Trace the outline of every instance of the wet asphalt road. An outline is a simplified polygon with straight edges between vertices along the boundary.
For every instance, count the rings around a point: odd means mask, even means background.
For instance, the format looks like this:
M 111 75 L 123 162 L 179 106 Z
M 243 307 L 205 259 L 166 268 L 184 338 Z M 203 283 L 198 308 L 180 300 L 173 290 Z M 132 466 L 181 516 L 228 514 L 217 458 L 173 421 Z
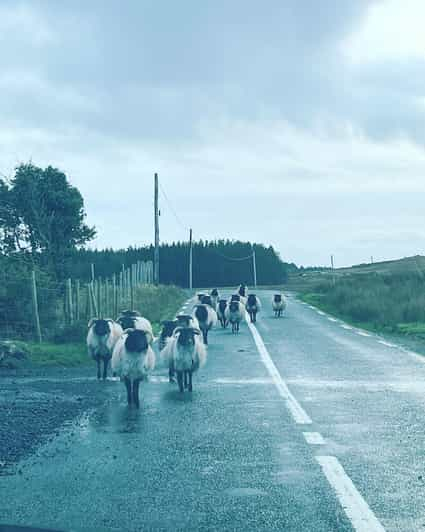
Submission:
M 194 380 L 194 393 L 181 396 L 165 377 L 166 370 L 159 368 L 149 382 L 142 387 L 143 405 L 140 412 L 126 408 L 124 385 L 115 381 L 91 383 L 106 397 L 101 406 L 90 410 L 27 459 L 20 461 L 18 473 L 0 478 L 0 522 L 65 530 L 248 530 L 337 531 L 370 529 L 364 507 L 348 496 L 348 511 L 342 509 L 346 502 L 337 483 L 331 486 L 316 457 L 336 458 L 362 497 L 367 510 L 389 531 L 425 530 L 425 479 L 424 442 L 425 364 L 419 357 L 341 324 L 290 298 L 286 317 L 276 320 L 268 308 L 272 292 L 261 291 L 264 309 L 256 325 L 275 367 L 312 423 L 297 424 L 274 383 L 248 327 L 244 324 L 238 337 L 216 328 L 211 334 L 207 365 Z M 322 444 L 307 443 L 305 432 L 320 433 Z

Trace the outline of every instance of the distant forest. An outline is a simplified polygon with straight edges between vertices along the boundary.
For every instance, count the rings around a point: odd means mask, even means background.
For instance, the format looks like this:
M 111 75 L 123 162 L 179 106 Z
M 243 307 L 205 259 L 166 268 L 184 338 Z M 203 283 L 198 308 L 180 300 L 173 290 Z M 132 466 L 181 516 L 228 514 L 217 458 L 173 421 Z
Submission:
M 193 287 L 236 285 L 240 283 L 253 284 L 252 248 L 250 243 L 230 240 L 206 241 L 200 241 L 193 243 Z M 140 260 L 144 261 L 153 259 L 153 246 L 115 250 L 111 249 L 97 250 L 81 249 L 73 252 L 67 264 L 67 276 L 84 280 L 89 280 L 91 273 L 91 264 L 94 264 L 96 277 L 108 278 L 120 271 L 123 265 L 128 266 Z M 187 287 L 189 283 L 188 265 L 189 261 L 189 245 L 186 241 L 169 244 L 162 244 L 160 248 L 160 283 Z M 284 263 L 272 246 L 266 247 L 261 244 L 254 244 L 257 268 L 257 283 L 261 285 L 284 283 L 289 272 L 296 271 L 297 267 L 293 264 Z

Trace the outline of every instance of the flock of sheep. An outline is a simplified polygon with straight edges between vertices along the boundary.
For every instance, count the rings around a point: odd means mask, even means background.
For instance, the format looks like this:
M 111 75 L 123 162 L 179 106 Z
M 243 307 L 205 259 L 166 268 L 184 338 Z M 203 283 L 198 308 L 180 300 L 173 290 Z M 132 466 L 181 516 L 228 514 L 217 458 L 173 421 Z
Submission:
M 221 298 L 217 289 L 213 289 L 210 294 L 199 293 L 191 314 L 178 314 L 175 320 L 164 321 L 159 340 L 160 357 L 168 368 L 170 382 L 177 381 L 180 392 L 192 391 L 192 374 L 205 364 L 207 356 L 208 334 L 218 321 L 224 329 L 230 324 L 233 333 L 239 332 L 239 326 L 248 313 L 251 322 L 255 324 L 257 314 L 261 309 L 261 302 L 255 294 L 248 294 L 246 285 L 240 285 L 239 290 L 228 299 Z M 134 310 L 126 310 L 115 320 L 94 318 L 89 322 L 87 339 L 88 355 L 97 362 L 97 379 L 106 379 L 110 360 L 112 372 L 122 380 L 126 387 L 128 404 L 139 407 L 139 385 L 155 367 L 156 356 L 152 347 L 154 339 L 151 323 Z M 276 317 L 281 317 L 286 306 L 285 297 L 279 293 L 273 296 L 272 307 Z

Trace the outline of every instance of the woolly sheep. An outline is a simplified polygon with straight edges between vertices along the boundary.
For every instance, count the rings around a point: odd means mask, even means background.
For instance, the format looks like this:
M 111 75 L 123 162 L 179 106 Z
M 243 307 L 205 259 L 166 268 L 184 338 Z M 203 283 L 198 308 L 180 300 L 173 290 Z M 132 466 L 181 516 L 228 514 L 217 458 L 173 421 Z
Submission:
M 161 351 L 165 346 L 168 338 L 170 338 L 173 334 L 176 327 L 177 327 L 178 323 L 177 319 L 173 320 L 168 320 L 162 321 L 162 329 L 159 338 L 159 350 Z
M 213 308 L 206 304 L 199 304 L 194 307 L 193 315 L 198 321 L 199 327 L 203 334 L 203 339 L 205 344 L 208 344 L 208 333 L 211 328 L 216 324 L 217 320 L 217 314 Z
M 246 310 L 249 314 L 251 323 L 256 323 L 256 317 L 257 313 L 261 310 L 261 303 L 258 297 L 254 294 L 249 294 L 247 300 L 246 306 Z
M 112 368 L 116 375 L 118 375 L 125 384 L 127 392 L 127 401 L 129 406 L 133 404 L 138 408 L 140 404 L 139 399 L 139 383 L 147 378 L 149 372 L 153 370 L 155 366 L 155 356 L 154 352 L 149 344 L 148 333 L 144 330 L 132 328 L 126 330 L 115 346 L 112 357 Z
M 226 328 L 228 324 L 228 321 L 226 317 L 226 313 L 225 312 L 228 305 L 227 300 L 225 299 L 221 299 L 218 301 L 217 310 L 217 315 L 221 325 L 224 328 Z
M 199 323 L 195 316 L 188 314 L 180 314 L 176 316 L 177 322 L 177 326 L 184 327 L 192 327 L 197 329 L 201 329 L 199 327 Z
M 225 311 L 225 315 L 228 322 L 230 322 L 232 326 L 232 333 L 238 333 L 239 331 L 240 324 L 245 318 L 245 308 L 243 304 L 239 301 L 231 301 L 228 305 Z
M 97 378 L 101 379 L 101 361 L 103 361 L 103 380 L 106 380 L 109 362 L 112 356 L 113 350 L 117 342 L 123 333 L 122 327 L 111 319 L 106 319 L 92 318 L 88 324 L 87 345 L 88 351 L 88 355 L 96 361 L 97 365 Z
M 212 302 L 213 307 L 217 312 L 217 308 L 218 304 L 220 298 L 219 293 L 217 288 L 215 288 L 211 290 L 210 294 Z
M 180 393 L 183 392 L 185 388 L 192 393 L 192 374 L 205 364 L 207 355 L 205 346 L 199 337 L 200 331 L 192 327 L 177 327 L 172 338 L 170 338 L 161 353 L 161 357 L 168 365 L 170 373 L 176 373 Z
M 286 307 L 286 301 L 284 295 L 280 293 L 276 293 L 273 297 L 272 302 L 272 307 L 275 314 L 275 317 L 281 317 Z

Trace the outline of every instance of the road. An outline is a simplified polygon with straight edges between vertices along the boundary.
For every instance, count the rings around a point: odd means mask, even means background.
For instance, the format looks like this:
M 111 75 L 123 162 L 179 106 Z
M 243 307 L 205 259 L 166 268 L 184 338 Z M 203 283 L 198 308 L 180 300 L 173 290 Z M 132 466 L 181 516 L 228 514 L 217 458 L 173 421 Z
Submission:
M 125 388 L 120 382 L 99 383 L 93 380 L 93 394 L 99 386 L 108 392 L 102 407 L 88 411 L 73 428 L 67 428 L 19 465 L 20 473 L 0 478 L 0 522 L 62 530 L 197 530 L 380 531 L 425 531 L 425 467 L 424 463 L 425 389 L 425 363 L 420 357 L 331 318 L 291 297 L 285 318 L 275 319 L 268 307 L 272 292 L 258 291 L 265 307 L 255 328 L 244 325 L 238 336 L 217 328 L 211 334 L 207 366 L 195 377 L 193 394 L 180 395 L 160 368 L 142 389 L 143 401 L 141 411 L 129 410 L 125 403 Z

